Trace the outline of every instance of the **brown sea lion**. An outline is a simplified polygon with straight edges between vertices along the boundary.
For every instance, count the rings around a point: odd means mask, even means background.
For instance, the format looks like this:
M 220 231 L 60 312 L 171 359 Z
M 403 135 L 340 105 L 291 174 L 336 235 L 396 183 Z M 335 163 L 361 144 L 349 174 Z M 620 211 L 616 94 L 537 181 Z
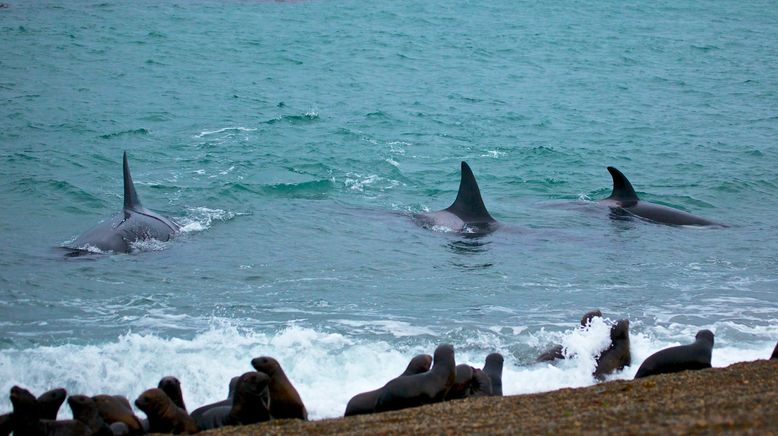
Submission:
M 187 410 L 183 397 L 180 381 L 176 377 L 172 376 L 167 376 L 162 378 L 159 382 L 157 387 L 161 389 L 173 400 L 174 404 L 185 411 Z
M 697 370 L 711 367 L 711 358 L 714 341 L 714 334 L 709 330 L 700 330 L 695 337 L 695 341 L 691 344 L 671 347 L 658 351 L 647 358 L 640 366 L 635 376 L 636 379 L 659 374 L 671 373 L 689 370 Z
M 190 434 L 197 433 L 198 429 L 194 421 L 184 410 L 175 405 L 165 392 L 158 388 L 153 388 L 145 391 L 135 400 L 135 405 L 147 415 L 149 422 L 148 433 L 186 433 Z
M 244 374 L 240 377 L 235 387 L 235 393 L 233 402 L 231 406 L 223 406 L 211 408 L 201 415 L 197 422 L 198 427 L 203 430 L 236 425 L 246 425 L 261 422 L 269 421 L 271 417 L 269 408 L 270 400 L 269 384 L 270 379 L 266 374 L 255 371 L 251 371 Z
M 92 398 L 97 406 L 98 412 L 104 421 L 111 426 L 116 423 L 123 423 L 130 434 L 136 434 L 143 433 L 143 429 L 141 421 L 134 413 L 126 397 L 106 395 L 97 395 Z
M 448 391 L 455 382 L 456 374 L 456 366 L 453 346 L 449 344 L 444 344 L 437 347 L 434 354 L 432 367 L 429 372 L 396 378 L 387 383 L 382 389 L 376 404 L 376 412 L 402 409 L 442 401 Z
M 770 358 L 770 360 L 777 359 L 778 359 L 778 343 L 776 343 L 776 345 L 774 349 Z
M 596 360 L 596 367 L 593 375 L 597 378 L 603 380 L 604 376 L 631 364 L 630 342 L 629 335 L 629 320 L 619 320 L 611 327 L 610 334 L 611 345 L 604 351 L 600 355 Z
M 502 383 L 502 376 L 504 360 L 503 356 L 499 353 L 495 353 L 491 353 L 486 357 L 483 371 L 489 376 L 491 389 L 491 395 L 496 396 L 503 396 Z
M 373 413 L 375 412 L 375 404 L 380 393 L 380 389 L 370 391 L 361 393 L 356 395 L 348 402 L 344 416 L 349 416 Z M 429 371 L 432 364 L 432 356 L 425 354 L 420 354 L 413 358 L 400 377 L 417 374 Z
M 463 364 L 455 366 L 455 381 L 446 394 L 443 401 L 447 401 L 466 398 L 469 394 L 471 389 L 472 381 L 474 374 L 474 368 L 469 365 Z
M 90 397 L 82 395 L 71 395 L 68 399 L 68 404 L 71 408 L 74 419 L 83 423 L 90 428 L 93 436 L 113 436 L 113 432 L 100 415 L 95 401 Z
M 295 418 L 305 420 L 307 420 L 307 411 L 297 391 L 287 377 L 277 360 L 271 357 L 263 356 L 262 357 L 254 358 L 251 363 L 256 370 L 270 376 L 269 388 L 270 394 L 270 414 L 275 419 Z
M 227 399 L 212 403 L 199 407 L 190 413 L 190 416 L 197 422 L 202 415 L 208 410 L 212 408 L 221 407 L 230 407 L 233 402 L 233 398 L 236 385 L 240 377 L 235 377 L 231 378 L 228 389 L 228 394 Z
M 564 346 L 557 344 L 551 347 L 542 353 L 536 358 L 536 362 L 545 362 L 564 359 L 564 352 L 563 354 Z M 602 314 L 600 310 L 596 309 L 588 312 L 583 315 L 580 321 L 580 327 L 586 327 L 591 324 L 592 319 L 595 317 L 602 317 Z

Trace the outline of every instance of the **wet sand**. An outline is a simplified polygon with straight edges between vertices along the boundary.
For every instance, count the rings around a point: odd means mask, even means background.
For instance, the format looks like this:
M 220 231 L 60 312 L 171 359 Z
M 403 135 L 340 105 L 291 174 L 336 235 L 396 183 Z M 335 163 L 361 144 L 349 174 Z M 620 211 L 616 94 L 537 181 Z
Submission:
M 629 381 L 611 381 L 584 388 L 564 389 L 544 393 L 501 397 L 474 398 L 379 414 L 305 422 L 294 420 L 283 420 L 242 427 L 230 427 L 203 433 L 213 435 L 259 434 L 423 434 L 427 433 L 466 434 L 615 433 L 637 434 L 722 433 L 778 434 L 778 360 L 737 363 L 729 367 L 662 375 Z

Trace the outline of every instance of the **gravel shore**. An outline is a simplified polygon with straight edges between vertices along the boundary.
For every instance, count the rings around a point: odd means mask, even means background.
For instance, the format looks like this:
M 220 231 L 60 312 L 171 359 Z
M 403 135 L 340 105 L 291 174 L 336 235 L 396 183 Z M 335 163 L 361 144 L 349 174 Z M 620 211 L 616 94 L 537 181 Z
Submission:
M 203 433 L 212 435 L 261 434 L 474 434 L 607 433 L 637 434 L 722 433 L 778 434 L 778 360 L 737 363 L 728 367 L 655 376 L 633 381 L 611 381 L 584 388 L 566 389 L 536 394 L 501 397 L 474 398 L 430 405 L 396 412 L 305 422 L 294 420 L 273 421 L 252 426 L 224 428 Z

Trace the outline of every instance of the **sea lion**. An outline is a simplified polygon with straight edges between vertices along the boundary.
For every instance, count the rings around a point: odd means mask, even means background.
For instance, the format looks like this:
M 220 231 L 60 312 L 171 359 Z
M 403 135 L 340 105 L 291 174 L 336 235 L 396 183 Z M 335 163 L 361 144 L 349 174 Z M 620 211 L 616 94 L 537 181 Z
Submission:
M 774 349 L 770 358 L 770 360 L 777 359 L 778 359 L 778 343 L 776 343 L 776 345 Z
M 617 323 L 611 326 L 610 335 L 611 344 L 596 360 L 596 367 L 593 375 L 599 379 L 604 379 L 605 375 L 624 368 L 625 366 L 630 365 L 631 361 L 629 331 L 629 320 L 618 320 Z
M 307 411 L 297 391 L 287 377 L 277 360 L 271 357 L 265 356 L 254 358 L 251 362 L 252 366 L 258 371 L 270 376 L 269 388 L 270 396 L 270 414 L 275 419 L 293 418 L 307 420 Z
M 190 434 L 197 433 L 198 429 L 194 421 L 184 410 L 175 405 L 165 392 L 158 388 L 153 388 L 145 391 L 135 400 L 135 405 L 147 415 L 149 422 L 149 433 L 185 433 Z
M 83 423 L 92 430 L 92 435 L 97 436 L 113 436 L 113 432 L 100 415 L 95 401 L 90 397 L 82 395 L 71 395 L 68 399 L 68 404 L 71 408 L 74 419 Z
M 266 374 L 255 371 L 250 371 L 240 376 L 235 388 L 234 400 L 231 406 L 214 407 L 204 412 L 196 422 L 200 430 L 204 430 L 236 425 L 246 425 L 261 422 L 269 421 L 271 417 L 269 408 L 270 402 L 270 395 L 268 386 L 270 379 Z
M 356 395 L 348 402 L 344 416 L 350 416 L 362 414 L 375 413 L 375 404 L 382 389 L 377 389 L 370 391 L 361 393 Z M 425 354 L 421 354 L 414 357 L 410 362 L 400 377 L 417 374 L 429 371 L 432 364 L 432 356 Z
M 13 413 L 7 413 L 0 416 L 0 436 L 7 436 L 11 434 L 14 430 L 14 422 Z
M 471 234 L 484 234 L 492 232 L 499 227 L 499 223 L 490 215 L 485 206 L 479 188 L 472 170 L 466 162 L 462 161 L 460 184 L 456 199 L 448 208 L 433 212 L 421 213 L 414 216 L 416 223 L 425 228 L 443 227 L 453 232 Z
M 162 389 L 173 401 L 176 406 L 186 411 L 187 409 L 184 402 L 181 387 L 180 381 L 176 377 L 172 376 L 166 376 L 161 379 L 158 384 L 158 388 Z
M 502 376 L 504 360 L 503 356 L 499 353 L 490 353 L 486 358 L 483 370 L 489 377 L 491 384 L 491 395 L 496 396 L 503 396 L 502 383 Z
M 727 227 L 721 224 L 673 208 L 640 200 L 628 179 L 617 169 L 613 167 L 606 167 L 613 179 L 613 189 L 610 196 L 597 202 L 611 208 L 614 218 L 622 219 L 635 216 L 652 222 L 673 225 L 716 226 Z
M 40 411 L 40 415 L 41 419 L 56 420 L 60 408 L 67 396 L 67 391 L 62 388 L 56 388 L 46 392 L 37 397 L 38 406 Z
M 562 345 L 556 344 L 542 353 L 536 358 L 536 362 L 545 362 L 564 359 L 564 348 Z M 593 318 L 596 317 L 602 317 L 601 310 L 595 309 L 584 314 L 580 321 L 580 326 L 585 328 L 590 325 Z
M 240 377 L 236 376 L 231 379 L 229 385 L 228 390 L 228 394 L 227 399 L 223 400 L 213 403 L 201 406 L 189 414 L 196 422 L 199 420 L 203 413 L 212 408 L 221 407 L 227 406 L 228 407 L 232 406 L 234 393 L 236 385 Z
M 444 401 L 447 401 L 466 398 L 469 394 L 471 387 L 474 374 L 473 367 L 465 364 L 460 364 L 455 367 L 455 382 L 449 389 L 444 398 Z
M 398 410 L 442 401 L 448 391 L 455 382 L 456 374 L 456 365 L 454 355 L 454 347 L 450 344 L 443 344 L 436 348 L 433 359 L 433 365 L 429 372 L 396 378 L 388 382 L 382 389 L 376 404 L 375 412 L 380 412 L 392 410 Z
M 640 366 L 635 376 L 636 379 L 659 374 L 671 373 L 689 370 L 697 370 L 711 367 L 711 358 L 714 341 L 714 334 L 709 330 L 700 330 L 695 337 L 695 341 L 691 344 L 672 347 L 661 350 L 648 357 Z
M 92 433 L 91 429 L 81 422 L 76 420 L 65 420 L 61 421 L 49 420 L 41 420 L 39 406 L 37 399 L 27 390 L 13 385 L 9 396 L 13 406 L 14 423 L 15 425 L 14 436 L 41 435 L 72 435 L 76 436 L 81 435 L 88 436 Z
M 113 428 L 115 424 L 120 423 L 127 427 L 127 431 L 131 434 L 139 434 L 144 432 L 141 420 L 135 415 L 129 402 L 126 398 L 121 396 L 101 395 L 97 395 L 91 398 L 94 400 L 99 413 L 103 420 Z
M 473 368 L 473 375 L 468 396 L 493 396 L 492 382 L 488 374 L 483 369 Z M 501 393 L 501 384 L 500 386 L 500 395 Z

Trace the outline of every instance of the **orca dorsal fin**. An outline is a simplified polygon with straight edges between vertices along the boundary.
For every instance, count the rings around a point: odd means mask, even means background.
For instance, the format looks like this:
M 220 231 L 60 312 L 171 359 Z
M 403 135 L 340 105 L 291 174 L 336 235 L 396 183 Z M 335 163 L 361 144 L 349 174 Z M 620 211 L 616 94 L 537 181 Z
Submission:
M 458 193 L 456 198 L 452 205 L 446 210 L 456 215 L 465 221 L 470 222 L 495 222 L 485 207 L 477 182 L 474 175 L 468 164 L 462 160 L 461 165 L 461 179 Z
M 124 195 L 124 209 L 136 209 L 142 207 L 133 183 L 128 163 L 127 154 L 125 150 L 123 158 Z
M 611 196 L 607 198 L 623 202 L 637 202 L 639 199 L 630 182 L 619 170 L 613 167 L 607 167 L 607 168 L 611 175 L 613 180 L 613 190 Z

